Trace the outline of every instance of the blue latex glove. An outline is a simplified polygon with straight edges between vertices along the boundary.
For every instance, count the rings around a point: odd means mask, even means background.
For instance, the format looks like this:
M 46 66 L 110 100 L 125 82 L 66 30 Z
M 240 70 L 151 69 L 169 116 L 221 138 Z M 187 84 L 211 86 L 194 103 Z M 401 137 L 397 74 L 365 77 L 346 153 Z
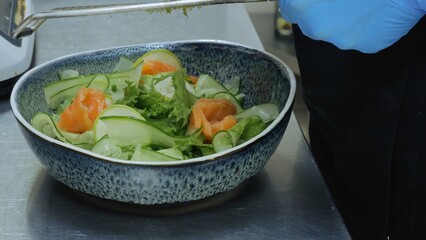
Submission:
M 426 13 L 426 0 L 279 0 L 279 5 L 282 16 L 288 21 L 297 24 L 305 35 L 316 40 L 323 40 L 331 43 L 342 49 L 354 49 L 366 53 L 374 53 L 383 49 L 391 45 L 407 33 L 419 20 Z

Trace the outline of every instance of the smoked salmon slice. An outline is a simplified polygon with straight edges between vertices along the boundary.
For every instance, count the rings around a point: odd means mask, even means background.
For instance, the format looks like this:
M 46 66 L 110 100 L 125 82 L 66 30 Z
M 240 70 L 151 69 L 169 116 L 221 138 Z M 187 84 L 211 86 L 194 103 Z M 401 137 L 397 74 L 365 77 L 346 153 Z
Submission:
M 61 113 L 58 123 L 58 127 L 62 130 L 67 132 L 78 133 L 82 133 L 93 128 L 93 125 L 96 118 L 107 106 L 105 95 L 102 91 L 92 88 L 82 88 L 76 95 L 73 100 L 71 104 Z
M 223 130 L 227 130 L 236 124 L 237 122 L 236 118 L 233 116 L 237 111 L 235 105 L 230 101 L 226 99 L 215 99 L 201 98 L 196 101 L 192 109 L 190 120 L 190 128 L 197 129 L 202 128 L 202 131 L 207 140 L 211 140 L 215 134 L 219 131 Z
M 168 72 L 172 72 L 176 71 L 176 68 L 173 66 L 163 62 L 156 60 L 149 60 L 145 62 L 144 61 L 142 68 L 142 74 L 145 75 L 154 75 L 160 73 Z

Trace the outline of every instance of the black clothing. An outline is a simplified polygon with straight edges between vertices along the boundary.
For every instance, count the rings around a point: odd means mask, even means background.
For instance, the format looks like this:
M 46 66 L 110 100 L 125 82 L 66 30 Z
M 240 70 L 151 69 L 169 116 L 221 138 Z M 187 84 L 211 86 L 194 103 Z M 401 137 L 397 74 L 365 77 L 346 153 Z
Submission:
M 329 43 L 313 40 L 303 35 L 298 27 L 294 26 L 295 45 L 302 81 L 302 92 L 310 113 L 310 142 L 312 152 L 349 231 L 353 239 L 386 239 L 386 235 L 392 239 L 426 239 L 426 18 L 424 17 L 409 33 L 392 46 L 376 54 L 364 54 L 357 51 L 348 51 L 340 50 Z

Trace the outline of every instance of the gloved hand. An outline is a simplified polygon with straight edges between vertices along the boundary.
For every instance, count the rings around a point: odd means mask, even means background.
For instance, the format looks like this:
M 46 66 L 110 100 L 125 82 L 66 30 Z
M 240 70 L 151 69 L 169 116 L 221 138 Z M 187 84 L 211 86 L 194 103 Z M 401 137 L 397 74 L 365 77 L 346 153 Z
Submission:
M 302 32 L 307 36 L 317 40 L 323 40 L 331 43 L 342 49 L 354 49 L 366 53 L 375 53 L 391 45 L 407 33 L 419 20 L 426 13 L 426 0 L 279 0 L 279 5 L 281 14 L 287 21 L 298 24 Z

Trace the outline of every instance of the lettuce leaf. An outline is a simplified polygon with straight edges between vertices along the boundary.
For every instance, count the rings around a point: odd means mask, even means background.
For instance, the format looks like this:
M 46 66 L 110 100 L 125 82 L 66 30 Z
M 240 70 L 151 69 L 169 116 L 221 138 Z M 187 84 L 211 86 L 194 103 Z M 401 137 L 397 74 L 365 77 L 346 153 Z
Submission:
M 185 68 L 172 73 L 163 74 L 155 76 L 146 76 L 142 78 L 143 84 L 140 91 L 135 107 L 139 108 L 139 112 L 148 120 L 166 132 L 175 135 L 185 135 L 192 107 L 196 100 L 196 97 L 186 89 L 185 83 L 188 78 Z M 172 77 L 173 85 L 175 89 L 175 92 L 172 98 L 165 97 L 155 89 L 154 85 L 167 77 Z

